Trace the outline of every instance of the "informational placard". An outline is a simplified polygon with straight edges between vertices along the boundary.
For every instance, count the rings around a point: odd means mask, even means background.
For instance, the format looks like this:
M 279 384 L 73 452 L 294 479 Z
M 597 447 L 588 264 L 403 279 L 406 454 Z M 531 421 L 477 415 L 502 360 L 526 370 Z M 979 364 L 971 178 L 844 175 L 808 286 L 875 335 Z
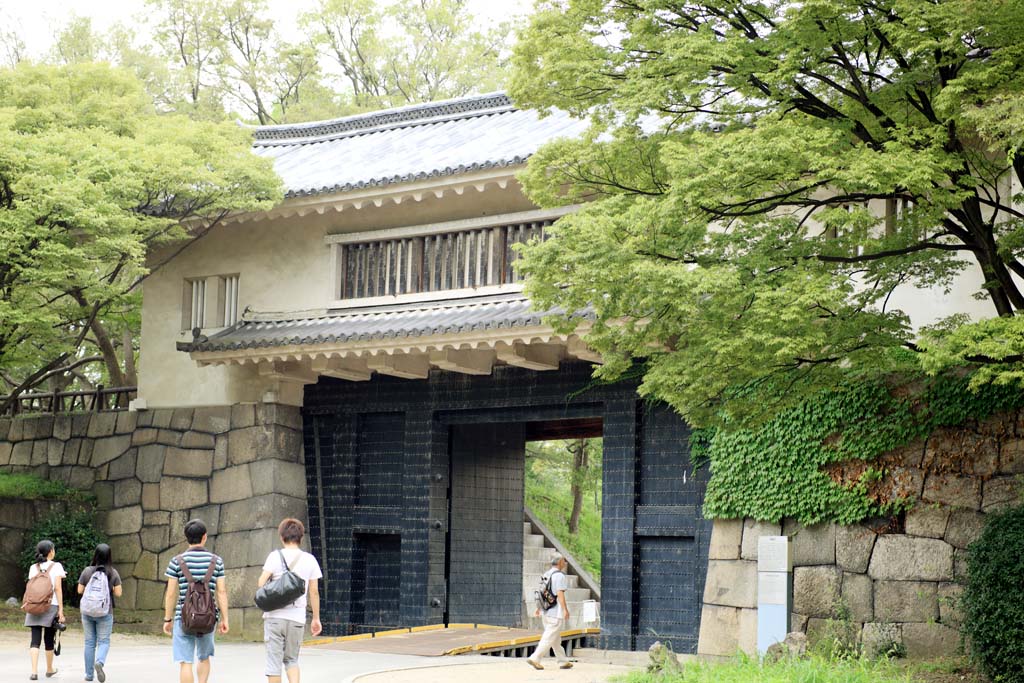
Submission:
M 792 597 L 792 547 L 789 536 L 763 536 L 758 539 L 758 653 L 764 655 L 770 646 L 784 640 L 790 629 Z

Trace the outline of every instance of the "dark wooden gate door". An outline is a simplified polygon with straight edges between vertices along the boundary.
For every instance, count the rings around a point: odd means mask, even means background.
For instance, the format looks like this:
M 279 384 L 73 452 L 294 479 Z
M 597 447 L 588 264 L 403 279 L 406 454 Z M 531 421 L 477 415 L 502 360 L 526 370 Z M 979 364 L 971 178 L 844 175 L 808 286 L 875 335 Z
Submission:
M 524 426 L 520 423 L 505 424 L 457 425 L 452 427 L 451 442 L 447 568 L 448 597 L 446 623 L 481 623 L 506 626 L 521 625 L 522 597 L 523 528 L 523 484 L 525 460 Z

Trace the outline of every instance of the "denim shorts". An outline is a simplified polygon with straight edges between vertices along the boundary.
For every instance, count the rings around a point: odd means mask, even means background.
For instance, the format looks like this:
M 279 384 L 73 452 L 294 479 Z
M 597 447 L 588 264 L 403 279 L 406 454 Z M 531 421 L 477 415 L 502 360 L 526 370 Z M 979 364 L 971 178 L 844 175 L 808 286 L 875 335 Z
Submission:
M 203 635 L 189 635 L 183 631 L 180 618 L 175 618 L 173 625 L 172 648 L 174 662 L 191 664 L 196 659 L 203 661 L 214 655 L 214 632 Z

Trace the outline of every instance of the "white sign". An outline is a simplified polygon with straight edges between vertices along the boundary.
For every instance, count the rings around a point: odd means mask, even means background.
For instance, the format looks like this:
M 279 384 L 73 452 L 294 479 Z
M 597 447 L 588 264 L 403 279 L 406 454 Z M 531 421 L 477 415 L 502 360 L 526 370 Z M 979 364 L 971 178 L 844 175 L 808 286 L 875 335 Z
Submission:
M 782 572 L 758 572 L 758 606 L 767 604 L 778 605 L 787 605 L 789 578 L 788 573 Z
M 758 572 L 792 572 L 792 549 L 789 536 L 761 536 L 758 540 Z

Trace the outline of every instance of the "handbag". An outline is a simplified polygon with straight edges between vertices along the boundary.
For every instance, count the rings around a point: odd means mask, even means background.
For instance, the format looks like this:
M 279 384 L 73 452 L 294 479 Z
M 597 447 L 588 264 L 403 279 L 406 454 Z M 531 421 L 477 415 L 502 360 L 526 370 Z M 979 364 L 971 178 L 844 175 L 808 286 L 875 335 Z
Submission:
M 270 580 L 257 590 L 255 597 L 255 603 L 261 610 L 268 612 L 286 607 L 305 594 L 306 588 L 305 580 L 293 572 L 286 562 L 283 552 L 278 550 L 284 571 L 280 577 Z

